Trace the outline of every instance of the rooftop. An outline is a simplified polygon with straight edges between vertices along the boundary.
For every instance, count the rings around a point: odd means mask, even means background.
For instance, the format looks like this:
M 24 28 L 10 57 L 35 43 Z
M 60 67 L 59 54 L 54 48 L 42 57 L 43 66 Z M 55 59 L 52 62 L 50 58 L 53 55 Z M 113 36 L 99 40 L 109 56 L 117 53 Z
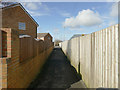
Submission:
M 70 39 L 82 36 L 86 35 L 87 34 L 77 34 L 73 35 Z
M 38 32 L 37 37 L 44 37 L 48 34 L 50 33 L 39 33 Z
M 0 4 L 0 8 L 4 9 L 2 10 L 6 9 L 19 6 L 23 9 L 26 13 L 33 21 L 38 27 L 39 25 L 33 18 L 25 9 L 20 3 L 16 2 L 3 2 Z

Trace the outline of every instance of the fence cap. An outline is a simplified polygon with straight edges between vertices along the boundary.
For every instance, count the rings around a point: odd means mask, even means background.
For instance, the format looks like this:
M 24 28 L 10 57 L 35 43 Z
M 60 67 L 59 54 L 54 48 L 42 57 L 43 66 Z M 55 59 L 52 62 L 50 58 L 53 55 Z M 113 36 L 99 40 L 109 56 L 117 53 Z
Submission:
M 19 38 L 30 37 L 32 36 L 29 35 L 19 35 Z
M 41 39 L 33 38 L 37 41 L 44 41 Z

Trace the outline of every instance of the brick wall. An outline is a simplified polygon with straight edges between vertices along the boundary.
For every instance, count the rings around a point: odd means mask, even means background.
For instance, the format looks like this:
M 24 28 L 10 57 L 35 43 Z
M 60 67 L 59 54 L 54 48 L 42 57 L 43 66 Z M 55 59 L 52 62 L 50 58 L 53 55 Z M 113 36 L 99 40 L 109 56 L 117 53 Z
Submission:
M 2 57 L 7 57 L 7 33 L 3 31 L 2 32 Z
M 0 79 L 2 82 L 2 88 L 24 88 L 28 87 L 28 86 L 38 73 L 41 68 L 45 62 L 46 60 L 53 48 L 53 45 L 52 45 L 46 49 L 43 48 L 46 46 L 43 41 L 37 41 L 32 38 L 21 38 L 21 39 L 18 37 L 19 35 L 18 31 L 9 29 L 5 28 L 7 29 L 1 29 L 7 33 L 7 57 L 1 58 L 0 57 L 1 61 L 0 66 L 2 66 L 2 73 L 0 73 L 2 76 L 2 80 Z M 34 48 L 30 50 L 29 50 L 30 48 Z M 24 48 L 28 46 L 28 48 Z M 27 56 L 30 55 L 29 57 Z M 26 41 L 27 39 L 27 43 Z M 33 45 L 30 45 L 31 44 Z
M 11 57 L 11 37 L 12 39 L 11 34 L 11 29 L 9 28 L 1 28 L 2 32 L 2 56 L 5 57 Z

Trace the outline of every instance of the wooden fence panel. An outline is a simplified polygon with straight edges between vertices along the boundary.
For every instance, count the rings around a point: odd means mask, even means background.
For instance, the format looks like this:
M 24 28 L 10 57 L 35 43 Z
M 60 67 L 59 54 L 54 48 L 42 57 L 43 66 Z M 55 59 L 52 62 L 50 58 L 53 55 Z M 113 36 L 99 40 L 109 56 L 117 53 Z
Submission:
M 43 41 L 42 40 L 38 41 L 31 37 L 23 37 L 25 38 L 20 38 L 20 62 L 21 62 L 28 59 L 32 58 L 36 56 L 44 51 L 45 51 L 46 48 L 46 50 L 51 47 L 52 47 L 53 43 L 52 45 L 52 41 L 50 44 L 47 44 Z
M 0 29 L 0 59 L 2 56 L 2 31 Z
M 76 43 L 76 39 L 78 38 L 73 38 L 73 39 L 68 41 L 70 45 L 67 45 L 68 50 L 64 49 L 67 46 L 64 44 L 66 41 L 62 43 L 62 47 L 63 51 L 66 50 L 65 52 L 69 54 L 68 55 L 70 58 L 73 65 L 73 66 L 78 65 L 79 64 L 76 64 L 74 65 L 74 61 L 75 63 L 79 60 L 77 59 L 80 58 L 80 73 L 82 74 L 82 78 L 84 82 L 85 82 L 88 87 L 95 88 L 101 87 L 110 88 L 117 88 L 118 86 L 118 81 L 119 75 L 118 75 L 120 71 L 118 71 L 118 64 L 119 66 L 118 59 L 118 25 L 117 25 L 106 28 L 100 31 L 98 31 L 88 35 L 79 37 L 80 41 L 80 45 L 81 46 L 75 44 L 79 44 L 79 40 L 78 39 Z M 73 50 L 72 51 L 71 53 L 69 49 Z M 79 46 L 79 48 L 77 47 Z M 79 53 L 79 57 L 78 56 Z M 76 69 L 78 69 L 77 67 Z M 120 66 L 119 67 L 120 69 Z

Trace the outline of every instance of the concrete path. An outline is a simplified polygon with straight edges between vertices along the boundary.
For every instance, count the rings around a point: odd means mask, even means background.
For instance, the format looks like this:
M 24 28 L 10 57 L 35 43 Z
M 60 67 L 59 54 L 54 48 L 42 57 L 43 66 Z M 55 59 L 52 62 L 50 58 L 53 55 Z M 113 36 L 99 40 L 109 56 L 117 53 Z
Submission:
M 71 65 L 69 61 L 62 51 L 61 48 L 57 48 L 59 47 L 55 48 L 54 49 L 49 58 L 45 64 L 42 70 L 38 76 L 36 78 L 30 85 L 29 88 L 62 88 L 67 89 L 71 87 L 71 85 L 74 89 L 75 87 L 74 87 L 75 85 L 77 89 L 78 88 L 80 87 L 83 88 L 86 86 L 82 83 L 81 84 L 81 79 L 79 75 L 77 73 L 74 67 L 72 66 Z M 78 83 L 79 81 L 79 84 L 76 84 L 74 85 L 74 83 Z M 73 86 L 72 85 L 73 83 Z

